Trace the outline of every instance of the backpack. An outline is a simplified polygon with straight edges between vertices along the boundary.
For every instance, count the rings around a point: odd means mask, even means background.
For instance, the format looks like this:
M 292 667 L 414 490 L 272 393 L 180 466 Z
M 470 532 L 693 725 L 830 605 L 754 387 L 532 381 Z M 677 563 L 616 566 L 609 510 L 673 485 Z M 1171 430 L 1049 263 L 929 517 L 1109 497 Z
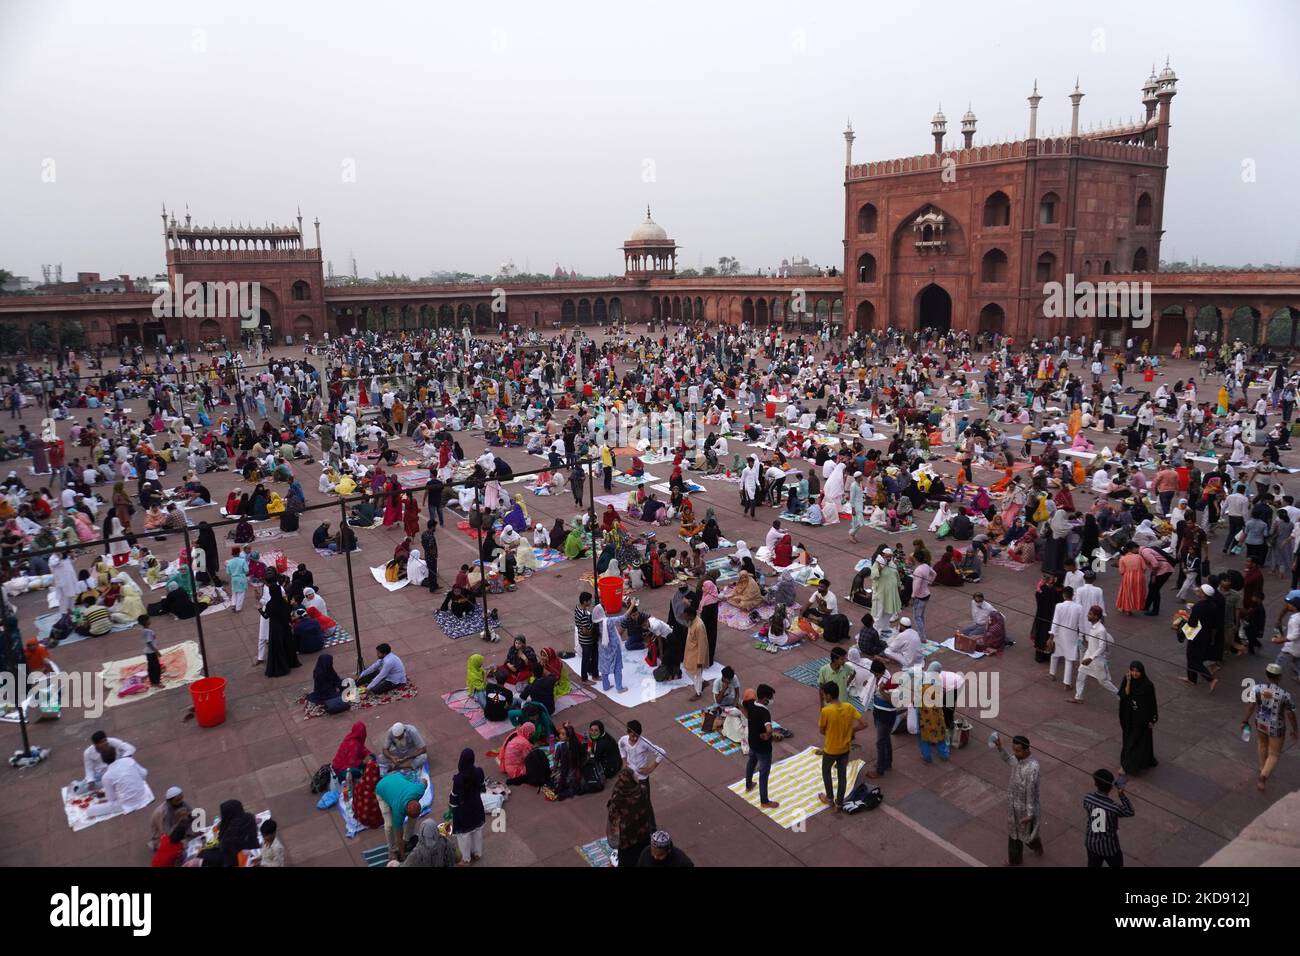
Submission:
M 535 748 L 526 755 L 524 764 L 525 772 L 525 782 L 531 786 L 541 787 L 549 783 L 550 775 L 549 761 L 545 749 Z
M 586 794 L 602 792 L 604 784 L 604 774 L 597 760 L 590 760 L 582 767 L 582 792 Z
M 667 682 L 672 679 L 670 670 L 665 664 L 661 664 L 654 668 L 653 676 L 656 682 L 662 683 Z
M 322 793 L 331 789 L 332 777 L 332 770 L 330 764 L 324 764 L 312 775 L 310 786 L 310 792 L 314 794 L 318 793 Z
M 486 705 L 484 709 L 485 719 L 492 722 L 506 721 L 508 714 L 508 707 L 514 695 L 507 689 L 494 684 L 488 686 L 485 692 L 486 698 Z
M 883 800 L 883 795 L 879 787 L 871 786 L 864 782 L 857 785 L 846 797 L 843 807 L 843 812 L 851 815 L 877 808 Z

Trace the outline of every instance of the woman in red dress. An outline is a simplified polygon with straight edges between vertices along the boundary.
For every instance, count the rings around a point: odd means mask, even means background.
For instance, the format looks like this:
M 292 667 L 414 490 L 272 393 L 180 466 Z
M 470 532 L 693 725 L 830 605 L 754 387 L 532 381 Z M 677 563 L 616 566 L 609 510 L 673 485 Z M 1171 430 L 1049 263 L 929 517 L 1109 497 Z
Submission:
M 408 492 L 405 498 L 404 523 L 404 530 L 408 537 L 415 538 L 420 534 L 420 510 L 414 495 Z
M 352 793 L 352 813 L 357 822 L 368 828 L 380 828 L 385 825 L 375 792 L 380 776 L 379 765 L 373 756 L 367 755 L 360 780 L 354 785 Z
M 1121 575 L 1121 584 L 1116 600 L 1116 609 L 1130 616 L 1137 611 L 1144 610 L 1146 603 L 1146 564 L 1140 555 L 1137 544 L 1129 542 L 1117 564 Z
M 390 478 L 385 488 L 386 498 L 383 520 L 383 527 L 388 528 L 402 520 L 403 514 L 398 491 L 399 487 L 394 479 Z

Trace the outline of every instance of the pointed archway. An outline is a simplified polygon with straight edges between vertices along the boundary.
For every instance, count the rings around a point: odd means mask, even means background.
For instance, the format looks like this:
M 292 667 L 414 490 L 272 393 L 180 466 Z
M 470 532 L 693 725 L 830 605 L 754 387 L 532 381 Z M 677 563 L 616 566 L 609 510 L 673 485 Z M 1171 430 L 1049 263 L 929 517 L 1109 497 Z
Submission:
M 916 322 L 915 327 L 917 331 L 928 331 L 937 336 L 947 333 L 952 328 L 952 302 L 950 294 L 937 284 L 932 283 L 921 290 L 916 300 Z

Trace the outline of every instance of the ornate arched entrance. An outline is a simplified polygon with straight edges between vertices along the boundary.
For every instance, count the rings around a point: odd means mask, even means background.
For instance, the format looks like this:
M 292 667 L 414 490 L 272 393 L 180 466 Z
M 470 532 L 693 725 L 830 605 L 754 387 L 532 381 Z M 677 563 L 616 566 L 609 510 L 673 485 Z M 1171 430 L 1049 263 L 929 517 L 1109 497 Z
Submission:
M 952 301 L 949 293 L 940 286 L 932 283 L 922 290 L 916 299 L 916 330 L 932 331 L 934 335 L 941 335 L 951 330 L 952 320 Z

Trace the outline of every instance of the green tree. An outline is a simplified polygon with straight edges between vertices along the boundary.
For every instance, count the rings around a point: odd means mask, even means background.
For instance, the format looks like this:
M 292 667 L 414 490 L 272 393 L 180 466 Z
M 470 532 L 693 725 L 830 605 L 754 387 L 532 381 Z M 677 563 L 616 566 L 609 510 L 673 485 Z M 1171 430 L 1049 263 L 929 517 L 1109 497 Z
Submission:
M 13 354 L 26 347 L 26 337 L 21 328 L 9 323 L 2 323 L 0 327 L 0 354 Z
M 705 277 L 713 277 L 718 275 L 717 267 L 709 266 L 702 269 L 701 275 Z
M 45 352 L 56 348 L 56 338 L 55 333 L 49 323 L 42 321 L 32 324 L 28 331 L 28 340 L 31 350 L 35 352 Z
M 58 332 L 61 351 L 71 349 L 75 350 L 83 348 L 87 340 L 84 329 L 79 320 L 65 320 L 59 327 Z
M 732 257 L 727 256 L 719 257 L 718 264 L 718 275 L 723 276 L 729 276 L 738 275 L 740 268 L 740 264 L 738 260 Z
M 13 274 L 9 271 L 4 269 L 0 269 L 0 295 L 8 294 L 4 288 L 5 284 L 14 278 Z

